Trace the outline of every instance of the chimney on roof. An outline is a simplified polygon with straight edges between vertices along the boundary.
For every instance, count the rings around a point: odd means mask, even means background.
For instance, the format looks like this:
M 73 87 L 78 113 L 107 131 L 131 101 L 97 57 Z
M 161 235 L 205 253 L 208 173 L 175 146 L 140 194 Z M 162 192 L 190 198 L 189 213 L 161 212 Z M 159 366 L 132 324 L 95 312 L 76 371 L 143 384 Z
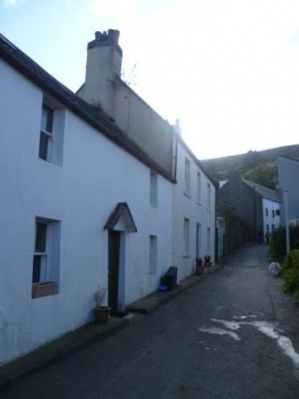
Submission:
M 116 82 L 121 76 L 122 54 L 122 50 L 118 43 L 120 34 L 119 30 L 109 29 L 107 34 L 107 31 L 99 32 L 100 31 L 95 32 L 95 39 L 88 43 L 87 50 L 87 57 L 85 83 L 79 90 L 77 94 L 86 101 L 92 105 L 98 105 L 100 104 L 106 113 L 113 117 L 114 95 L 116 88 Z
M 181 135 L 181 134 L 182 130 L 181 132 L 180 120 L 178 117 L 175 121 L 175 130 L 177 134 Z

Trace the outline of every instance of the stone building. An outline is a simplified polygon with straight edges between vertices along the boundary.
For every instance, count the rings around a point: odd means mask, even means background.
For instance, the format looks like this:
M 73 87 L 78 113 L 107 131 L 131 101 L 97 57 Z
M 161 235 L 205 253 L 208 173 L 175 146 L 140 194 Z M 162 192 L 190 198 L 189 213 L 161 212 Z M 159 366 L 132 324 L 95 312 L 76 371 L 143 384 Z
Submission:
M 274 190 L 272 190 L 242 178 L 239 171 L 231 171 L 228 180 L 219 188 L 217 196 L 217 202 L 218 216 L 224 218 L 226 223 L 225 236 L 223 240 L 223 252 L 227 253 L 240 246 L 248 242 L 256 241 L 263 242 L 267 231 L 271 233 L 280 223 L 277 210 L 280 206 L 279 194 Z

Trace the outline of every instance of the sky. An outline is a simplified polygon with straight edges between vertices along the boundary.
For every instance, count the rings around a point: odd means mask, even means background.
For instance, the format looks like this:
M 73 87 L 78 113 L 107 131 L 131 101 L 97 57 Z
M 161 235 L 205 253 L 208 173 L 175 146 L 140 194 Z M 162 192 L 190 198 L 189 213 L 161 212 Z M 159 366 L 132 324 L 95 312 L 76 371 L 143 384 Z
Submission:
M 123 50 L 123 75 L 125 80 L 130 82 L 132 88 L 165 119 L 172 124 L 179 118 L 183 137 L 198 159 L 215 158 L 299 143 L 299 0 L 38 0 L 0 0 L 0 32 L 54 77 L 74 92 L 81 86 L 85 78 L 86 54 L 87 43 L 93 40 L 95 31 L 106 31 L 111 28 L 121 30 L 119 43 Z

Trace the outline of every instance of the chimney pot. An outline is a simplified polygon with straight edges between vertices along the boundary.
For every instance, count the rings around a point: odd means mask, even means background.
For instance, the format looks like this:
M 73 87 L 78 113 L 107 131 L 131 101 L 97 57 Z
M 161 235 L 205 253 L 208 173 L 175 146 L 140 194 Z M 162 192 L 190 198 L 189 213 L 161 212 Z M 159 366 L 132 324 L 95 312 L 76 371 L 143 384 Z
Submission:
M 117 45 L 118 43 L 120 33 L 120 31 L 113 29 L 109 29 L 108 31 L 108 35 Z
M 96 31 L 95 34 L 95 38 L 96 40 L 100 40 L 102 36 L 102 33 L 98 31 Z

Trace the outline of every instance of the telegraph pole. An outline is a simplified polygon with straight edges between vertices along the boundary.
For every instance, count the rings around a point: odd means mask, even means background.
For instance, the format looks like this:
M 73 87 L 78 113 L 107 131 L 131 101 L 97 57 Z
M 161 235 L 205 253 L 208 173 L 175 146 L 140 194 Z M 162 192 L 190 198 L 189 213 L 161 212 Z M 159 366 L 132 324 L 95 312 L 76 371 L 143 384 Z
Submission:
M 286 189 L 284 189 L 284 194 L 285 210 L 286 228 L 286 234 L 285 232 L 286 240 L 286 253 L 290 252 L 290 242 L 289 225 L 289 218 L 288 201 L 288 192 L 290 192 Z

